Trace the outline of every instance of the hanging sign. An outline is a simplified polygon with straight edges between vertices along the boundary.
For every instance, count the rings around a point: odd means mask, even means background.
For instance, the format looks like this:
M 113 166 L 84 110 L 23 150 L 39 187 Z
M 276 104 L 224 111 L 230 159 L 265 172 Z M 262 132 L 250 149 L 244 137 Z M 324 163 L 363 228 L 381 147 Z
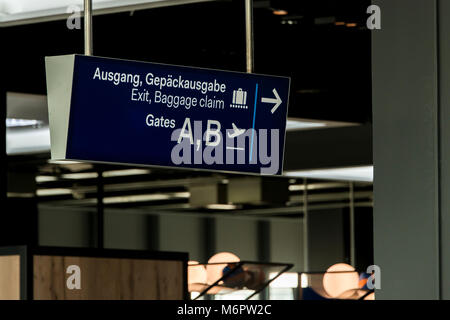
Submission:
M 281 175 L 282 171 L 290 78 L 132 61 L 77 55 L 46 57 L 46 66 L 52 159 L 186 168 L 272 175 Z

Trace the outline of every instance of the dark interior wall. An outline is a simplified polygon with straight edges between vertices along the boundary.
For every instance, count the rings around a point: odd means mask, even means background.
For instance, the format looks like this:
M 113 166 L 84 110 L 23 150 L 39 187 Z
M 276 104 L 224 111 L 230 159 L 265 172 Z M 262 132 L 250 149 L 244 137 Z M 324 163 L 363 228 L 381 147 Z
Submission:
M 358 126 L 334 128 L 316 130 L 287 132 L 286 137 L 284 163 L 284 171 L 340 167 L 363 166 L 368 166 L 372 165 L 372 125 L 366 125 L 364 126 Z
M 206 262 L 214 253 L 226 251 L 234 253 L 244 260 L 257 261 L 271 261 L 291 263 L 295 264 L 294 270 L 302 272 L 302 231 L 300 219 L 263 219 L 240 217 L 230 217 L 224 216 L 212 218 L 209 224 L 204 224 L 204 219 L 201 215 L 184 213 L 146 214 L 129 211 L 105 209 L 105 247 L 116 249 L 153 250 L 189 252 L 191 260 Z M 93 247 L 95 243 L 96 233 L 93 227 L 93 220 L 94 210 L 87 208 L 75 208 L 53 207 L 47 206 L 39 206 L 39 244 L 45 246 Z M 261 241 L 259 226 L 262 222 L 267 223 L 269 229 L 273 230 L 265 239 L 265 247 Z M 158 240 L 154 242 L 150 240 L 152 232 L 156 232 Z M 264 257 L 260 258 L 262 250 L 267 250 Z M 210 242 L 211 249 L 207 250 L 206 242 Z M 149 226 L 149 216 L 155 225 Z M 208 231 L 212 231 L 212 239 L 208 235 Z
M 80 208 L 79 210 L 59 208 L 44 208 L 39 207 L 38 231 L 38 244 L 44 246 L 71 247 L 94 247 L 96 239 L 96 231 L 93 226 L 93 219 L 95 212 L 91 209 L 84 210 Z
M 335 209 L 333 210 L 323 210 L 311 212 L 308 216 L 308 240 L 309 262 L 308 260 L 309 271 L 318 272 L 326 271 L 329 267 L 337 263 L 348 262 L 347 254 L 347 250 L 345 238 L 346 236 L 344 232 L 346 219 L 344 211 L 340 209 Z
M 442 56 L 438 50 L 447 46 L 449 29 L 441 28 L 438 8 L 446 1 L 428 0 L 375 0 L 376 4 L 382 7 L 383 28 L 373 33 L 373 86 L 374 126 L 374 164 L 375 168 L 374 183 L 374 241 L 375 263 L 381 268 L 382 276 L 381 290 L 377 291 L 377 299 L 440 299 L 443 291 L 449 289 L 449 283 L 443 283 L 442 275 L 450 269 L 440 271 L 442 254 L 448 256 L 448 251 L 440 251 L 442 237 L 449 229 L 440 229 L 441 217 L 448 216 L 448 205 L 441 201 L 448 198 L 448 175 L 444 174 L 449 162 L 440 156 L 448 149 L 448 143 L 440 146 L 440 138 L 445 136 L 441 128 L 448 128 L 448 117 L 439 117 L 441 110 L 448 112 L 448 100 L 444 103 L 442 92 L 448 92 L 448 81 L 441 92 L 440 83 L 441 75 L 448 75 L 448 69 L 441 65 L 442 61 L 448 62 L 448 51 Z M 448 8 L 442 14 L 447 22 L 449 12 Z
M 189 252 L 192 260 L 205 262 L 215 253 L 225 251 L 233 252 L 244 260 L 281 262 L 294 264 L 292 271 L 304 272 L 303 229 L 303 220 L 298 218 L 269 218 L 260 220 L 253 218 L 222 216 L 218 218 L 210 218 L 210 222 L 207 226 L 200 215 L 190 214 L 145 214 L 129 211 L 105 210 L 105 244 L 106 248 L 123 249 L 175 251 Z M 309 215 L 309 271 L 324 271 L 335 263 L 350 263 L 348 209 L 312 211 Z M 96 234 L 93 225 L 94 210 L 81 208 L 77 209 L 52 208 L 48 206 L 39 207 L 39 244 L 47 246 L 92 247 L 95 243 Z M 373 263 L 372 208 L 356 208 L 356 270 L 363 271 Z M 267 224 L 269 232 L 262 235 L 259 226 L 263 222 Z M 154 224 L 149 226 L 149 216 Z M 212 231 L 212 238 L 208 236 L 208 231 Z M 207 251 L 207 243 L 212 247 Z M 152 233 L 156 233 L 156 242 Z M 266 237 L 261 242 L 261 236 Z
M 374 259 L 373 238 L 374 234 L 373 229 L 373 207 L 359 207 L 355 209 L 355 260 L 356 269 L 360 271 L 365 271 L 370 266 L 374 264 Z
M 311 212 L 308 217 L 309 235 L 309 270 L 320 272 L 337 263 L 344 263 L 351 264 L 350 253 L 350 222 L 349 207 L 342 209 L 330 209 Z M 355 261 L 354 265 L 357 271 L 364 271 L 371 265 L 373 265 L 373 218 L 372 213 L 373 209 L 369 207 L 355 207 Z
M 292 271 L 295 272 L 299 272 L 304 271 L 303 225 L 303 219 L 277 219 L 270 222 L 270 256 L 272 261 L 290 263 L 294 264 Z

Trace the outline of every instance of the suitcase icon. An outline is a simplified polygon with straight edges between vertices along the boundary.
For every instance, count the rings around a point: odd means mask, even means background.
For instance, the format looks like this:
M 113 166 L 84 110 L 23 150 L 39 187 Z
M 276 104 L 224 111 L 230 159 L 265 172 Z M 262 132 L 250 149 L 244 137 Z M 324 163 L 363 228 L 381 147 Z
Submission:
M 244 91 L 240 88 L 238 90 L 234 90 L 233 93 L 233 104 L 240 105 L 246 105 L 247 93 L 248 92 Z

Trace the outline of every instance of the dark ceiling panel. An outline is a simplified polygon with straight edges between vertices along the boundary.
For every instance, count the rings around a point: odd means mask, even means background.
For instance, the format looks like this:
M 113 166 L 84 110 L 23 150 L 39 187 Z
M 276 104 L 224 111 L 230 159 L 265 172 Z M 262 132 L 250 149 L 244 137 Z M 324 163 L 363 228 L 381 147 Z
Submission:
M 238 18 L 243 16 L 242 5 L 237 2 L 221 2 L 202 3 L 115 14 L 97 16 L 93 17 L 94 35 L 94 54 L 99 56 L 205 67 L 244 71 L 245 63 L 244 22 Z M 46 93 L 45 83 L 44 56 L 83 53 L 83 30 L 69 30 L 66 26 L 66 21 L 55 21 L 28 25 L 0 28 L 3 43 L 7 43 L 1 54 L 6 57 L 2 75 L 7 75 L 8 81 L 8 90 L 32 93 Z
M 255 10 L 255 72 L 290 76 L 292 80 L 289 113 L 291 117 L 365 123 L 371 122 L 371 33 L 365 26 L 367 17 L 366 11 L 371 1 L 354 0 L 350 1 L 316 0 L 312 1 L 272 1 L 271 5 Z M 272 9 L 284 9 L 288 15 L 274 15 Z M 353 27 L 347 27 L 348 23 L 357 24 Z

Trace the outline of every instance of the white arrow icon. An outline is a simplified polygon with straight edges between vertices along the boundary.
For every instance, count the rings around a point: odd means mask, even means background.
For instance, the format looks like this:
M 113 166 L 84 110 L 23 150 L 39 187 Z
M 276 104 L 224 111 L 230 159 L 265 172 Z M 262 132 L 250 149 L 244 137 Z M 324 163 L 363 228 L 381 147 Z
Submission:
M 275 96 L 275 98 L 262 98 L 262 103 L 270 103 L 275 104 L 271 111 L 272 114 L 274 114 L 277 109 L 278 109 L 282 102 L 282 101 L 279 96 L 276 90 L 277 89 L 273 89 L 273 92 Z

